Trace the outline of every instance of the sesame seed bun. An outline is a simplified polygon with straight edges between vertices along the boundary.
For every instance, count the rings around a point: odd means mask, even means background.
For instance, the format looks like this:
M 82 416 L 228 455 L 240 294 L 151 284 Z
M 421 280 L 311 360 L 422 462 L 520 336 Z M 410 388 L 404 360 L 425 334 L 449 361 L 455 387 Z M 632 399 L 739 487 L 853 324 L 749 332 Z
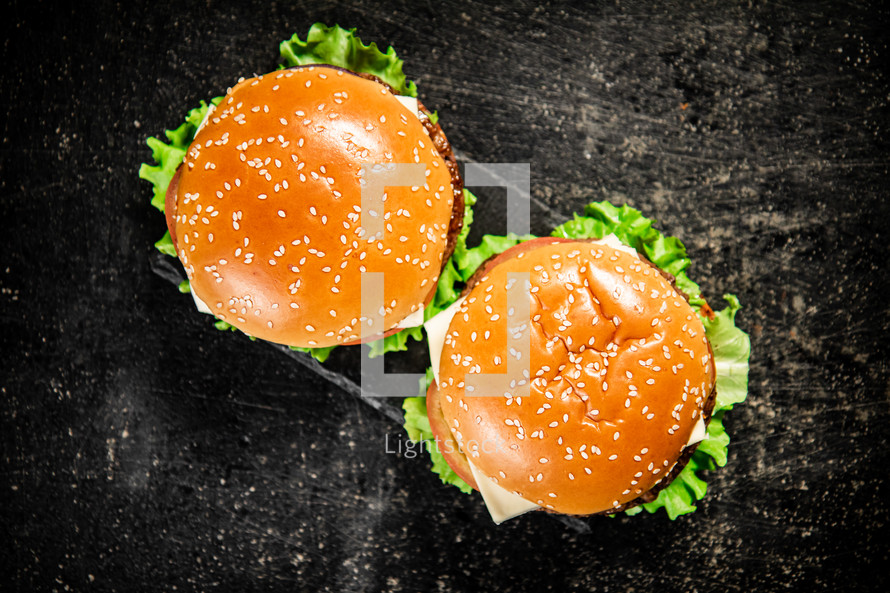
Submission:
M 631 254 L 602 243 L 543 240 L 531 248 L 520 248 L 489 267 L 469 292 L 450 325 L 440 360 L 439 398 L 444 419 L 468 459 L 483 473 L 502 487 L 553 512 L 582 515 L 621 510 L 646 493 L 661 486 L 689 448 L 687 444 L 699 419 L 708 420 L 714 392 L 715 372 L 712 353 L 702 324 L 688 303 L 655 267 Z M 525 398 L 509 392 L 468 395 L 464 385 L 467 373 L 505 373 L 507 356 L 507 274 L 519 272 L 530 274 L 530 390 Z
M 385 329 L 423 307 L 426 297 L 434 290 L 444 259 L 456 194 L 450 167 L 416 114 L 399 101 L 388 86 L 338 68 L 307 66 L 243 80 L 233 87 L 200 128 L 168 193 L 168 217 L 171 233 L 194 293 L 219 318 L 258 338 L 294 346 L 323 347 L 367 339 L 360 321 L 361 272 L 384 272 Z M 383 239 L 370 241 L 361 227 L 361 167 L 379 163 L 424 163 L 427 183 L 421 187 L 386 187 Z

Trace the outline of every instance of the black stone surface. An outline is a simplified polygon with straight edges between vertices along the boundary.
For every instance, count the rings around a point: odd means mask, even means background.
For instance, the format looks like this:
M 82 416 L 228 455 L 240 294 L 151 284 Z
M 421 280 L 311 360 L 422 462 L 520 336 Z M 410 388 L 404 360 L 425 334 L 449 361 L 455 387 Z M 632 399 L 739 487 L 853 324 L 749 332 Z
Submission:
M 0 526 L 0 589 L 15 591 L 617 591 L 888 590 L 888 391 L 888 123 L 888 12 L 878 3 L 608 2 L 582 8 L 552 4 L 495 9 L 478 2 L 337 5 L 331 2 L 85 2 L 75 9 L 34 1 L 8 4 L 3 21 L 0 102 L 6 110 L 0 147 L 0 222 L 2 226 L 0 366 Z M 494 527 L 479 499 L 441 486 L 425 460 L 385 452 L 402 439 L 399 424 L 269 346 L 219 331 L 151 267 L 152 243 L 163 233 L 164 219 L 149 206 L 150 188 L 135 172 L 150 155 L 143 141 L 180 121 L 185 111 L 246 75 L 275 68 L 278 42 L 318 20 L 358 28 L 363 39 L 393 44 L 465 161 L 531 163 L 535 232 L 542 233 L 594 198 L 629 202 L 684 240 L 695 262 L 690 274 L 716 302 L 724 291 L 738 294 L 745 307 L 737 320 L 752 336 L 750 399 L 727 417 L 733 439 L 728 467 L 710 476 L 708 496 L 695 514 L 671 522 L 663 515 L 586 520 L 587 533 L 537 513 Z M 480 226 L 503 231 L 502 195 L 481 191 Z

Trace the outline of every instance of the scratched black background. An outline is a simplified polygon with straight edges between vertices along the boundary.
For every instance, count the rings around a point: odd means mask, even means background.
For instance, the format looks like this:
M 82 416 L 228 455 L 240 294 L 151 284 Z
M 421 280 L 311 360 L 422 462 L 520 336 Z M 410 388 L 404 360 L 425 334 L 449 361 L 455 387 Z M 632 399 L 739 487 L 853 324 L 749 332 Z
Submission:
M 889 14 L 876 3 L 608 2 L 584 8 L 525 4 L 499 11 L 479 2 L 339 5 L 327 2 L 81 3 L 75 11 L 31 0 L 10 3 L 3 24 L 0 101 L 5 108 L 0 149 L 0 324 L 0 526 L 0 589 L 16 591 L 587 591 L 887 590 L 890 441 L 888 265 Z M 135 176 L 139 163 L 150 157 L 143 139 L 173 125 L 200 100 L 220 93 L 240 76 L 274 69 L 278 42 L 317 20 L 357 27 L 363 39 L 394 44 L 464 160 L 531 163 L 534 231 L 542 233 L 593 198 L 629 202 L 684 240 L 695 262 L 691 274 L 716 303 L 726 290 L 738 294 L 745 307 L 737 319 L 754 343 L 749 401 L 727 416 L 732 439 L 729 466 L 709 478 L 709 494 L 696 514 L 671 522 L 663 515 L 587 520 L 585 533 L 539 513 L 493 527 L 480 500 L 441 486 L 424 461 L 385 452 L 402 434 L 399 424 L 267 345 L 217 330 L 151 266 L 152 243 L 163 233 L 164 219 L 149 206 L 151 188 Z M 478 211 L 489 231 L 503 231 L 503 197 L 489 191 Z

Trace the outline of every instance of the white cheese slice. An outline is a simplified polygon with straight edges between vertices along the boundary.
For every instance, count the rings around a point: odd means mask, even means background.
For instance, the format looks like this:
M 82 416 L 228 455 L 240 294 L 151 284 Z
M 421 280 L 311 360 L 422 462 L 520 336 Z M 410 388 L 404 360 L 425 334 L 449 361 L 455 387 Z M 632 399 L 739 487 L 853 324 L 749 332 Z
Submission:
M 447 308 L 428 320 L 423 324 L 427 334 L 431 367 L 433 371 L 436 382 L 439 383 L 439 364 L 446 336 L 452 319 L 464 300 L 463 296 Z
M 537 504 L 528 501 L 494 483 L 491 479 L 483 474 L 475 465 L 470 462 L 470 467 L 493 521 L 497 524 L 529 511 L 539 508 Z M 439 381 L 439 363 L 445 340 L 451 321 L 464 300 L 463 296 L 446 309 L 424 323 L 424 327 L 428 337 L 430 360 L 435 379 Z
M 610 233 L 599 240 L 594 242 L 607 245 L 617 250 L 625 252 L 639 259 L 638 252 L 633 248 L 622 243 L 616 235 Z
M 193 299 L 197 309 L 200 312 L 208 314 L 213 315 L 211 310 L 206 303 L 197 296 L 193 288 L 190 287 L 189 291 Z
M 702 417 L 700 415 L 694 428 L 686 445 L 686 447 L 693 445 L 702 441 L 707 437 L 707 431 L 705 423 Z
M 521 497 L 514 493 L 507 490 L 495 483 L 471 462 L 469 462 L 470 467 L 486 506 L 495 524 L 499 524 L 507 520 L 541 507 L 538 505 Z
M 396 99 L 400 101 L 412 114 L 419 118 L 418 102 L 416 98 L 408 96 L 402 95 L 395 95 Z
M 215 110 L 216 106 L 211 103 L 205 113 L 204 117 L 201 122 L 198 126 L 195 132 L 196 135 L 201 130 L 208 120 L 211 115 Z
M 416 311 L 410 314 L 397 323 L 393 328 L 398 328 L 402 329 L 420 326 L 424 324 L 424 309 L 422 305 Z

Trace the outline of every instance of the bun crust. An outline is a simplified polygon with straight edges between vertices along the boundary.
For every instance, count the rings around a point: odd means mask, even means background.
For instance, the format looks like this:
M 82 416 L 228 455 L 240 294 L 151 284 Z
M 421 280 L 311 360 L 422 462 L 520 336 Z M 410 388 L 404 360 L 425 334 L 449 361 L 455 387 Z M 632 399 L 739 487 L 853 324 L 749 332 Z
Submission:
M 173 229 L 178 252 L 195 294 L 219 317 L 252 336 L 293 346 L 324 347 L 366 338 L 361 321 L 361 272 L 385 272 L 385 330 L 419 308 L 437 281 L 452 213 L 453 195 L 449 170 L 418 118 L 381 84 L 338 69 L 307 66 L 245 80 L 233 87 L 196 135 L 181 167 Z M 361 201 L 360 171 L 364 163 L 424 163 L 427 183 L 422 187 L 386 187 L 384 232 L 381 240 L 371 240 L 360 227 Z
M 640 496 L 666 477 L 682 453 L 712 391 L 715 378 L 713 360 L 702 324 L 687 302 L 656 269 L 632 255 L 600 243 L 564 242 L 541 246 L 495 265 L 472 289 L 450 325 L 440 363 L 441 405 L 446 421 L 471 462 L 501 486 L 548 509 L 561 513 L 585 515 L 614 509 Z M 510 272 L 527 272 L 530 279 L 530 392 L 525 398 L 502 393 L 467 397 L 464 380 L 466 373 L 505 373 L 507 356 L 507 280 Z

